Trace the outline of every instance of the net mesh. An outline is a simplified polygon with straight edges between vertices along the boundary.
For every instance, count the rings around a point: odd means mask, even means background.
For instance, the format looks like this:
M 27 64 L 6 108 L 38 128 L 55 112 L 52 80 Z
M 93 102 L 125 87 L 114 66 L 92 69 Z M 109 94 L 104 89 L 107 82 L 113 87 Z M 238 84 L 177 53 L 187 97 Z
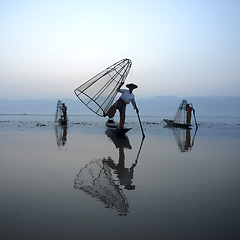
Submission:
M 105 159 L 100 159 L 92 161 L 83 168 L 79 172 L 74 182 L 74 187 L 83 191 L 88 194 L 92 197 L 96 198 L 105 204 L 105 207 L 115 209 L 121 214 L 126 215 L 129 210 L 129 206 L 126 198 L 122 190 L 117 183 L 117 180 L 114 180 L 110 167 L 105 163 L 109 160 L 104 158 Z
M 187 101 L 186 100 L 182 100 L 176 113 L 174 117 L 174 122 L 176 123 L 185 124 L 186 122 L 186 105 Z
M 61 116 L 61 110 L 62 104 L 61 100 L 58 100 L 57 105 L 55 116 L 55 118 L 54 122 L 56 123 Z
M 192 133 L 191 129 L 184 129 L 176 128 L 172 128 L 173 133 L 175 137 L 178 147 L 181 152 L 186 152 L 191 151 L 194 144 L 195 139 L 197 131 L 197 127 L 195 130 L 193 137 L 192 138 Z
M 89 109 L 95 113 L 100 116 L 104 116 L 104 115 L 108 110 L 111 106 L 117 93 L 117 90 L 120 84 L 124 82 L 130 70 L 132 63 L 130 59 L 124 59 L 112 65 L 89 80 L 74 90 L 76 95 Z
M 172 128 L 173 133 L 175 137 L 178 147 L 181 152 L 186 152 L 190 150 L 191 150 L 191 138 L 190 129 L 184 129 L 176 128 Z

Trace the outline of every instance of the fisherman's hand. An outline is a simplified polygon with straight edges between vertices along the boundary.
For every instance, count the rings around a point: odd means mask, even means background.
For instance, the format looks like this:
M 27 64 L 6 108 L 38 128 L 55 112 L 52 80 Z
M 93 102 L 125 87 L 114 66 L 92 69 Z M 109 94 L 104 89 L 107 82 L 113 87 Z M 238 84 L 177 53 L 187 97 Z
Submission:
M 138 107 L 137 109 L 136 107 L 136 112 L 139 113 Z

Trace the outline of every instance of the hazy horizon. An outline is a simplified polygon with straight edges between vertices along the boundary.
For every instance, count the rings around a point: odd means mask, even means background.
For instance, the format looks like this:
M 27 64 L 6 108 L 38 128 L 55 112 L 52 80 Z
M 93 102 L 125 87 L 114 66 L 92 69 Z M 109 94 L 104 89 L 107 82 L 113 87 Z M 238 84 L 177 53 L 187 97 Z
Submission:
M 75 99 L 70 98 L 66 98 L 52 99 L 51 100 L 45 99 L 34 99 L 12 100 L 0 99 L 0 114 L 55 114 L 58 99 L 64 102 L 68 108 L 68 115 L 95 114 L 91 111 L 76 97 Z M 192 103 L 196 111 L 197 115 L 214 116 L 240 116 L 240 111 L 239 107 L 240 103 L 240 97 L 226 96 L 212 96 L 208 97 L 189 97 L 185 98 L 188 102 Z M 141 115 L 150 115 L 154 116 L 165 115 L 174 115 L 180 103 L 183 98 L 175 96 L 156 96 L 148 99 L 144 98 L 136 98 L 136 102 L 139 109 Z M 135 111 L 130 103 L 127 107 L 127 115 L 135 115 Z

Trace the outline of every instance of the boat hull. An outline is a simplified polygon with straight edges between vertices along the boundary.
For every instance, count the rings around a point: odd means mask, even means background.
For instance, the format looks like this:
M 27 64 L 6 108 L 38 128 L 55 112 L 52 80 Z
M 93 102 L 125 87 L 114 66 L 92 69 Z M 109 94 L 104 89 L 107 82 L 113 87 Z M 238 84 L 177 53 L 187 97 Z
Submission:
M 123 127 L 125 128 L 121 128 L 117 125 L 119 124 L 113 123 L 109 124 L 107 121 L 105 125 L 107 130 L 116 135 L 120 135 L 119 136 L 126 134 L 130 129 L 131 131 L 131 128 L 127 128 Z
M 59 118 L 58 123 L 62 125 L 67 125 L 68 121 L 61 119 L 60 120 Z
M 191 128 L 192 125 L 185 124 L 177 123 L 172 120 L 164 119 L 164 120 L 167 124 L 168 127 L 184 128 L 186 129 Z

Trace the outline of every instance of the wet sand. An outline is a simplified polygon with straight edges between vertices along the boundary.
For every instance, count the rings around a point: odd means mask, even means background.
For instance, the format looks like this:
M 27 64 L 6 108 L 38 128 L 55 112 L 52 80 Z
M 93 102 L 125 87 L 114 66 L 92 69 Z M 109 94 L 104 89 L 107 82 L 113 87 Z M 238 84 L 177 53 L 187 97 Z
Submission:
M 53 125 L 52 116 L 0 116 L 0 147 L 1 151 L 0 170 L 0 188 L 1 192 L 0 203 L 0 235 L 1 239 L 137 239 L 238 239 L 240 235 L 238 225 L 240 213 L 240 173 L 240 128 L 238 119 L 201 119 L 197 133 L 194 128 L 189 131 L 164 128 L 164 124 L 160 118 L 142 118 L 146 138 L 142 143 L 141 131 L 136 118 L 129 119 L 128 126 L 133 127 L 125 138 L 117 139 L 104 131 L 104 120 L 85 116 L 72 118 L 67 128 Z

